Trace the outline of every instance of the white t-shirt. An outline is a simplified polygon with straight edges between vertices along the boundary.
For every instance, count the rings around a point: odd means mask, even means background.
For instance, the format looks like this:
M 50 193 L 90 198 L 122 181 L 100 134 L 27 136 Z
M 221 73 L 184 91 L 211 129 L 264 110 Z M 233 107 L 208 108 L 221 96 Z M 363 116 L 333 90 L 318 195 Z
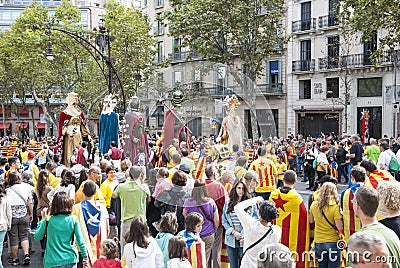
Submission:
M 391 150 L 387 149 L 379 155 L 377 166 L 378 169 L 384 170 L 388 171 L 389 169 L 389 164 L 392 156 L 395 156 L 393 152 Z
M 19 183 L 21 184 L 16 184 L 6 190 L 6 193 L 12 209 L 12 216 L 15 218 L 23 218 L 28 212 L 26 207 L 28 200 L 32 200 L 32 192 L 33 188 L 31 185 L 24 183 Z
M 63 186 L 59 185 L 54 188 L 47 194 L 47 198 L 48 198 L 51 203 L 56 193 L 61 192 L 66 192 L 70 199 L 75 200 L 75 185 L 71 184 L 67 185 L 69 186 Z
M 184 260 L 183 262 L 180 258 L 175 258 L 168 260 L 167 264 L 167 268 L 191 268 L 192 266 L 188 260 Z
M 322 163 L 321 162 L 326 165 L 327 163 L 328 165 L 328 161 L 326 155 L 326 154 L 321 152 L 321 153 L 318 154 L 318 160 L 317 158 L 318 163 Z

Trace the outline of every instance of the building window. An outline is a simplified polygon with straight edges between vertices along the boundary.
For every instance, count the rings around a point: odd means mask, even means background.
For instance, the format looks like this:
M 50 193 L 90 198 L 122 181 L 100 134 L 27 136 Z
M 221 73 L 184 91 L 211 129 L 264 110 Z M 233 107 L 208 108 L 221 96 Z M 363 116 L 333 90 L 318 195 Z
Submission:
M 257 109 L 256 111 L 257 121 L 259 122 L 257 122 L 260 128 L 261 133 L 260 134 L 264 137 L 277 136 L 278 134 L 278 109 Z
M 300 70 L 303 71 L 307 71 L 311 70 L 311 40 L 304 40 L 300 42 Z
M 163 7 L 163 0 L 155 0 L 155 7 L 158 8 Z
M 327 78 L 326 81 L 326 90 L 327 88 L 326 94 L 326 98 L 339 98 L 339 78 Z
M 159 41 L 157 44 L 157 62 L 159 63 L 163 62 L 164 58 L 164 54 L 163 41 Z
M 173 86 L 175 87 L 181 84 L 182 82 L 182 71 L 174 71 L 173 82 L 174 80 Z
M 364 42 L 363 47 L 363 64 L 366 65 L 372 65 L 371 56 L 377 49 L 377 34 L 375 33 L 368 41 Z
M 311 99 L 311 80 L 299 80 L 299 99 Z
M 382 79 L 383 78 L 380 77 L 376 78 L 362 78 L 358 79 L 358 97 L 378 97 L 382 96 Z
M 312 29 L 311 28 L 311 2 L 306 2 L 301 4 L 301 30 L 303 31 Z
M 269 83 L 272 85 L 277 85 L 279 82 L 279 61 L 270 61 L 269 64 Z

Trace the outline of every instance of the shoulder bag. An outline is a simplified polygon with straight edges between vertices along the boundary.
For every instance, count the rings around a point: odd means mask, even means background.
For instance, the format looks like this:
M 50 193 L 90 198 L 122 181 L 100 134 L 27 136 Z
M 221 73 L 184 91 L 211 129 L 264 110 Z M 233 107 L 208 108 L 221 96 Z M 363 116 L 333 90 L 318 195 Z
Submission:
M 248 247 L 246 249 L 242 255 L 240 261 L 241 262 L 243 258 L 246 253 L 247 252 L 251 249 L 257 245 L 263 240 L 264 240 L 267 235 L 272 232 L 272 229 L 273 225 L 271 225 L 267 232 L 258 240 L 252 244 Z

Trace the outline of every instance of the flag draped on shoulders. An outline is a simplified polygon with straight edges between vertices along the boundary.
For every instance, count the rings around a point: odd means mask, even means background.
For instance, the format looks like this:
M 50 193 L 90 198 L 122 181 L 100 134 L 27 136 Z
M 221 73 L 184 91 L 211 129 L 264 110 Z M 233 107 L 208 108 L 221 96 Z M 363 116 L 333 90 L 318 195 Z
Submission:
M 192 268 L 206 268 L 205 250 L 205 246 L 204 242 L 200 239 L 199 235 L 193 233 L 189 233 L 184 230 L 180 232 L 179 231 L 178 236 L 183 237 L 186 243 L 188 251 L 188 259 L 192 266 Z
M 366 185 L 371 187 L 375 189 L 377 189 L 378 186 L 380 182 L 394 180 L 393 176 L 388 172 L 387 171 L 379 170 L 374 170 L 374 171 L 370 173 L 369 177 L 366 179 L 365 184 Z
M 201 158 L 200 156 L 197 162 L 195 176 L 196 179 L 200 179 L 202 178 L 205 171 L 206 165 L 207 165 L 206 161 L 206 157 L 204 154 Z
M 308 213 L 305 205 L 300 195 L 293 189 L 283 187 L 273 191 L 270 196 L 270 200 L 275 203 L 275 205 L 279 212 L 279 216 L 276 220 L 276 225 L 281 226 L 282 232 L 281 243 L 287 246 L 291 251 L 296 252 L 299 259 L 296 260 L 296 267 L 299 268 L 308 267 L 307 256 L 306 252 L 309 250 L 309 234 Z
M 348 242 L 350 236 L 361 228 L 361 223 L 358 217 L 355 215 L 352 202 L 353 201 L 356 190 L 363 184 L 355 183 L 357 184 L 352 184 L 349 189 L 345 190 L 342 195 L 342 207 L 343 213 L 344 233 L 346 242 Z

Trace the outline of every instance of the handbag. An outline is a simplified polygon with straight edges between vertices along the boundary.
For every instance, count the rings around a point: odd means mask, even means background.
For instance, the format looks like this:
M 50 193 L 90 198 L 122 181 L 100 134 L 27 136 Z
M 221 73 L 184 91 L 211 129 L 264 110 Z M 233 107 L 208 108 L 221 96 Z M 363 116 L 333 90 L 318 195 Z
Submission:
M 271 225 L 268 231 L 258 240 L 252 244 L 248 247 L 246 249 L 243 253 L 240 259 L 240 264 L 243 258 L 246 253 L 247 252 L 258 244 L 270 233 L 272 232 L 272 226 L 274 225 Z
M 336 230 L 334 231 L 338 231 L 338 230 L 337 226 L 330 222 L 329 219 L 328 219 L 323 211 L 321 211 L 323 216 L 330 226 Z

